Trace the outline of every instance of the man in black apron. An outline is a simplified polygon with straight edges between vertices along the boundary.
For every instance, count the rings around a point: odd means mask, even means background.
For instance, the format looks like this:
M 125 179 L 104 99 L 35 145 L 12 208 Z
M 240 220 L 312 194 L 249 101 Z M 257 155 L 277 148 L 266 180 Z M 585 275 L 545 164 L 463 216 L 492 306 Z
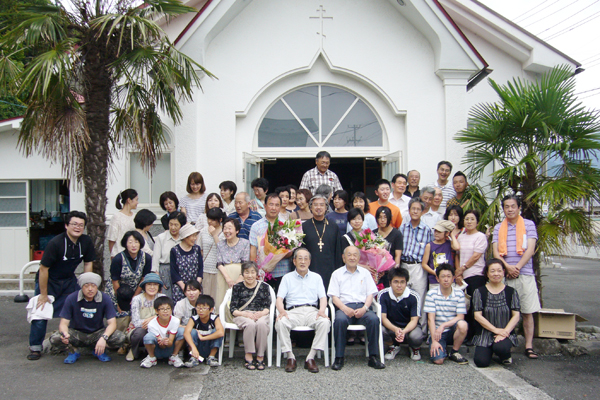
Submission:
M 86 213 L 73 211 L 66 216 L 65 223 L 66 232 L 54 237 L 46 246 L 36 278 L 36 285 L 35 294 L 39 295 L 36 307 L 41 308 L 45 307 L 47 302 L 49 305 L 48 295 L 54 296 L 53 307 L 53 317 L 58 318 L 65 300 L 68 295 L 80 289 L 74 272 L 81 262 L 84 261 L 84 272 L 92 272 L 92 263 L 96 257 L 92 240 L 88 235 L 83 234 L 87 220 Z M 30 354 L 26 357 L 30 360 L 38 360 L 41 356 L 42 344 L 46 334 L 47 320 L 32 320 L 30 331 Z

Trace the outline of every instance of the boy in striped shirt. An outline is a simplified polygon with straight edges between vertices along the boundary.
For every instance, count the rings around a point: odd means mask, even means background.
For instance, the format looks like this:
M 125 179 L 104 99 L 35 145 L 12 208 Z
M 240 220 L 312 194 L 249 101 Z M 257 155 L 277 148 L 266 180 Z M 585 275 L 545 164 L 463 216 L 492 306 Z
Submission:
M 464 292 L 452 286 L 455 276 L 455 269 L 450 265 L 445 263 L 438 266 L 436 270 L 436 277 L 440 285 L 427 293 L 423 311 L 427 313 L 430 334 L 429 341 L 431 362 L 442 365 L 446 357 L 460 364 L 469 364 L 467 360 L 458 352 L 467 334 L 468 325 L 464 319 L 466 312 Z M 452 346 L 449 356 L 446 350 L 447 345 Z

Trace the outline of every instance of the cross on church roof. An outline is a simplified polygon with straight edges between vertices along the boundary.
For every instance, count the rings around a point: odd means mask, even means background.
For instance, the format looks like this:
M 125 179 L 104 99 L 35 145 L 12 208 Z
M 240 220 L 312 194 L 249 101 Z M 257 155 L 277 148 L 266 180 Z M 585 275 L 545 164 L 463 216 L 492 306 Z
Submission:
M 320 5 L 319 9 L 315 10 L 320 14 L 317 16 L 311 16 L 308 18 L 313 19 L 319 19 L 320 21 L 320 31 L 316 32 L 320 37 L 320 46 L 322 50 L 323 48 L 323 38 L 327 36 L 324 33 L 324 19 L 333 19 L 333 17 L 328 17 L 323 15 L 326 11 L 323 6 L 324 5 Z

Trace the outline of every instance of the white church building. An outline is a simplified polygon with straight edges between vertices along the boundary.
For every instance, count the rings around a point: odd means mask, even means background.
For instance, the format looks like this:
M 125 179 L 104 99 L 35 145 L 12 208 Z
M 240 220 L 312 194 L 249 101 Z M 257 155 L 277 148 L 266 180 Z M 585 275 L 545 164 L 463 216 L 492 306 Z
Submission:
M 179 127 L 166 120 L 173 134 L 152 179 L 144 174 L 135 155 L 126 149 L 116 162 L 109 188 L 108 220 L 115 211 L 114 200 L 119 191 L 132 186 L 140 195 L 140 208 L 150 208 L 160 216 L 159 195 L 169 189 L 183 197 L 188 174 L 194 170 L 203 174 L 209 192 L 217 192 L 220 181 L 233 180 L 240 190 L 248 190 L 251 179 L 264 175 L 271 183 L 270 189 L 289 183 L 299 184 L 303 173 L 314 166 L 315 153 L 324 149 L 332 155 L 331 169 L 339 175 L 345 190 L 371 193 L 374 180 L 415 169 L 421 172 L 421 187 L 434 181 L 437 161 L 448 160 L 454 164 L 454 172 L 460 169 L 464 151 L 453 139 L 456 133 L 467 126 L 469 109 L 477 103 L 498 101 L 487 81 L 488 77 L 502 84 L 515 77 L 532 81 L 554 66 L 568 64 L 576 71 L 580 64 L 475 0 L 188 0 L 198 11 L 161 24 L 178 48 L 216 75 L 218 79 L 202 78 L 202 90 L 196 90 L 193 103 L 183 105 L 184 121 Z M 70 209 L 84 210 L 83 194 L 63 183 L 61 168 L 35 155 L 26 159 L 16 147 L 20 118 L 0 122 L 0 274 L 15 274 L 48 237 L 60 230 L 62 224 L 51 220 L 70 205 Z M 41 210 L 47 211 L 43 225 L 39 219 Z

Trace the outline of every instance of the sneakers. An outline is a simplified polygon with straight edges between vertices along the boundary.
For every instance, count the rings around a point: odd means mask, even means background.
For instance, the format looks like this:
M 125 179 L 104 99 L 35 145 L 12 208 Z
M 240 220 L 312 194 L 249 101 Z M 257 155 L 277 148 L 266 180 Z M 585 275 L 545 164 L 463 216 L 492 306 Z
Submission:
M 469 363 L 469 361 L 465 358 L 457 351 L 449 355 L 449 359 L 461 365 L 464 365 Z
M 168 364 L 174 366 L 175 368 L 179 368 L 183 366 L 184 364 L 178 354 L 174 355 L 172 355 L 169 357 Z
M 134 356 L 132 350 L 130 349 L 127 354 L 125 358 L 127 362 L 133 362 L 134 360 Z
M 200 365 L 200 363 L 197 358 L 191 357 L 189 361 L 184 364 L 186 368 L 193 368 Z
M 420 348 L 410 348 L 411 352 L 411 360 L 416 361 L 420 361 L 421 359 Z
M 151 357 L 148 355 L 147 357 L 143 359 L 140 365 L 143 368 L 150 368 L 156 365 L 157 365 L 157 361 L 156 357 Z
M 219 363 L 217 359 L 213 356 L 209 356 L 206 361 L 206 364 L 210 367 L 214 367 L 219 366 Z
M 390 346 L 389 350 L 387 352 L 384 357 L 385 360 L 393 360 L 398 353 L 400 352 L 401 348 L 400 346 Z

